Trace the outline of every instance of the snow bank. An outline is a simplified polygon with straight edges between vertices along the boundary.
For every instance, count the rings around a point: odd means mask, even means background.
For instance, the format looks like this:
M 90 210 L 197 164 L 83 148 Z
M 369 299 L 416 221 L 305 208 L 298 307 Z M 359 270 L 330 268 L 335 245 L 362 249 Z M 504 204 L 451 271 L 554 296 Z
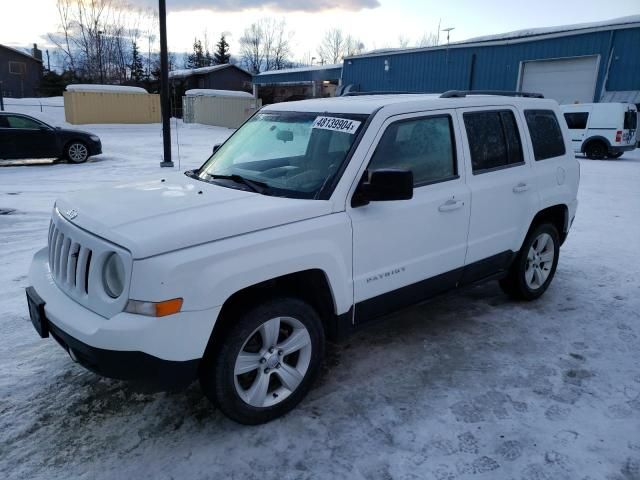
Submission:
M 223 97 L 234 97 L 253 98 L 253 95 L 250 93 L 242 91 L 225 90 L 213 89 L 193 89 L 185 91 L 185 96 L 200 96 Z
M 88 84 L 75 84 L 66 86 L 66 90 L 72 92 L 91 92 L 114 93 L 124 93 L 145 94 L 149 93 L 145 89 L 140 87 L 108 85 Z

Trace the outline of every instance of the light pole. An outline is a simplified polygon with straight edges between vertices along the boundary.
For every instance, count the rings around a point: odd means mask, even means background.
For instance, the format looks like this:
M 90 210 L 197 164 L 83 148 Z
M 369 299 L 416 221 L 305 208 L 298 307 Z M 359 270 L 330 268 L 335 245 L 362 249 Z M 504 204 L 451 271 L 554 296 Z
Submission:
M 162 125 L 163 137 L 163 159 L 160 163 L 160 167 L 174 167 L 171 157 L 170 114 L 171 116 L 170 107 L 168 65 L 167 32 L 166 31 L 166 4 L 165 0 L 159 0 L 160 45 L 161 81 L 161 91 L 160 95 L 161 103 Z

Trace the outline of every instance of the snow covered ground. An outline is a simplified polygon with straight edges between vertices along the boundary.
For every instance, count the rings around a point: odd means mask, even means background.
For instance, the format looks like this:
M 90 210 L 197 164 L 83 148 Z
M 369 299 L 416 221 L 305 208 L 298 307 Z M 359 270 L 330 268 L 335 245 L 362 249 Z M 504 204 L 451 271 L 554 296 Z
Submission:
M 146 393 L 135 385 L 100 378 L 76 365 L 52 339 L 40 340 L 29 322 L 24 297 L 30 256 L 44 244 L 52 201 L 62 192 L 129 180 L 145 174 L 160 175 L 161 126 L 94 125 L 82 127 L 101 136 L 106 153 L 83 165 L 58 164 L 22 167 L 0 167 L 0 209 L 16 209 L 0 219 L 0 478 L 48 479 L 103 478 L 419 479 L 640 480 L 640 151 L 613 161 L 582 161 L 581 202 L 573 230 L 563 248 L 556 278 L 546 295 L 535 303 L 513 303 L 493 283 L 449 295 L 395 315 L 339 345 L 330 346 L 324 373 L 309 397 L 291 414 L 268 425 L 244 428 L 224 418 L 202 395 L 197 383 L 181 393 Z M 182 169 L 197 166 L 230 130 L 204 126 L 179 124 L 179 141 L 174 138 L 174 153 L 179 142 Z M 61 125 L 60 107 L 28 107 L 11 107 Z

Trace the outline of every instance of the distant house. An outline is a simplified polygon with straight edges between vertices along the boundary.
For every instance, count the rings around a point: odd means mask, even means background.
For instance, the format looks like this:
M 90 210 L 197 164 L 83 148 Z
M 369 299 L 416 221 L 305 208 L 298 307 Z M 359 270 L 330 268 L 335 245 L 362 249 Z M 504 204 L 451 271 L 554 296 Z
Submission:
M 0 88 L 4 97 L 16 98 L 33 97 L 39 96 L 39 89 L 43 73 L 42 52 L 38 49 L 35 43 L 30 54 L 24 51 L 3 45 L 0 45 Z
M 174 70 L 168 73 L 172 90 L 173 114 L 180 117 L 182 116 L 182 97 L 187 90 L 198 89 L 232 90 L 250 92 L 252 91 L 252 75 L 245 70 L 233 64 L 224 64 L 192 69 Z

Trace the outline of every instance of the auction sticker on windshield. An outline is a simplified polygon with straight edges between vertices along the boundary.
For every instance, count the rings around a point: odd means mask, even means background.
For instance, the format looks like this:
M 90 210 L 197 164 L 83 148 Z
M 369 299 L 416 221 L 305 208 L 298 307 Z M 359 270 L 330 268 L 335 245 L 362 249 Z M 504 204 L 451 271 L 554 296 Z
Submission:
M 361 123 L 361 122 L 344 118 L 320 116 L 316 118 L 312 126 L 314 128 L 329 130 L 353 134 L 356 132 Z

